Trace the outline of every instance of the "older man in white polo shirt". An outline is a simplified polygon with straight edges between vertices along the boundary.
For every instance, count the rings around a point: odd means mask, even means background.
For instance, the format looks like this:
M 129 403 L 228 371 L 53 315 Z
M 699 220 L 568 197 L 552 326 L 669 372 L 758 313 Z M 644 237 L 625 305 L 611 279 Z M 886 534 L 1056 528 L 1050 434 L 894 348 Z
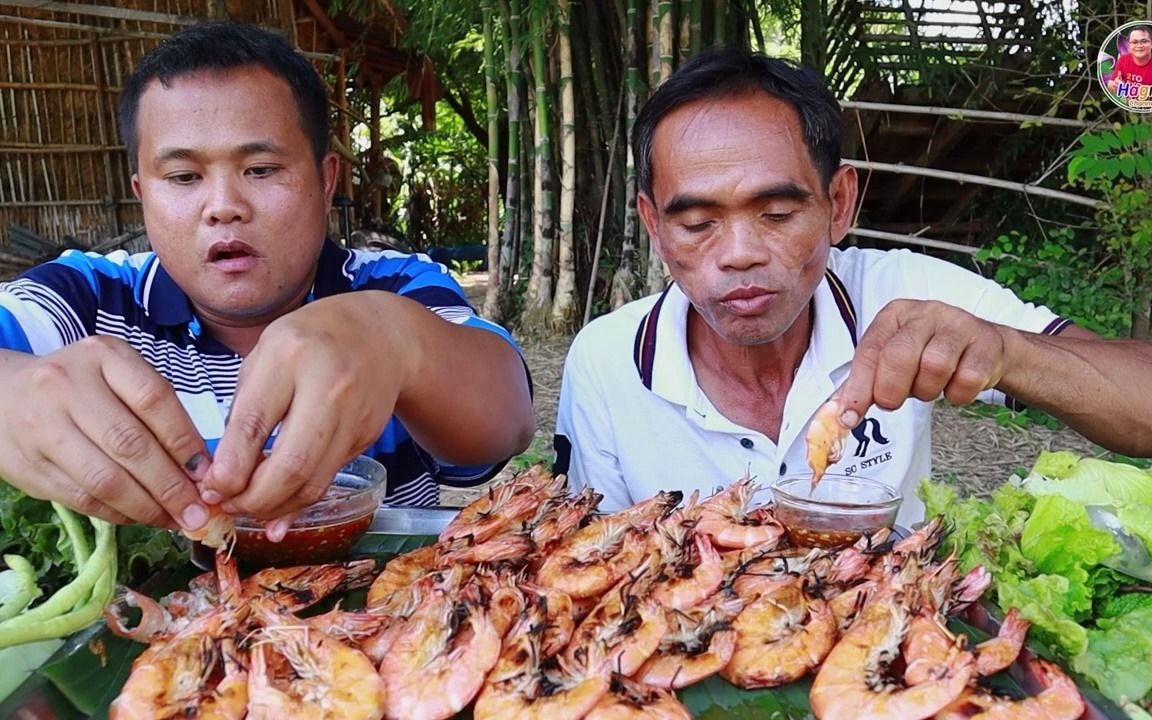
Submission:
M 909 252 L 833 248 L 850 229 L 857 198 L 857 174 L 840 163 L 840 109 L 816 75 L 782 61 L 728 49 L 693 59 L 656 91 L 637 119 L 632 139 L 641 191 L 637 208 L 674 281 L 664 293 L 635 302 L 592 323 L 576 337 L 566 361 L 557 424 L 556 471 L 567 472 L 574 489 L 589 485 L 604 494 L 603 509 L 620 508 L 666 489 L 709 491 L 751 472 L 760 482 L 806 471 L 804 434 L 810 418 L 829 397 L 837 397 L 845 424 L 854 428 L 842 459 L 828 471 L 880 479 L 904 492 L 899 523 L 915 522 L 924 512 L 912 491 L 930 472 L 930 415 L 934 400 L 1021 402 L 1044 408 L 1101 445 L 1132 455 L 1152 454 L 1152 394 L 1129 391 L 1152 382 L 1152 347 L 1145 343 L 1105 340 L 973 273 L 943 261 Z

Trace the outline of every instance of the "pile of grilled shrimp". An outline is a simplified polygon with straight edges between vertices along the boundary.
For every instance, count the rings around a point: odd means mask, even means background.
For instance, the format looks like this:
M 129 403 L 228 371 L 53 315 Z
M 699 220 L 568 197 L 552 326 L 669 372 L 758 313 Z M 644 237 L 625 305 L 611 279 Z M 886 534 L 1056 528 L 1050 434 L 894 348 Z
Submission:
M 946 618 L 979 598 L 991 581 L 980 567 L 961 576 L 954 558 L 935 560 L 942 532 L 939 518 L 895 543 L 885 530 L 838 550 L 795 547 L 769 507 L 754 505 L 755 485 L 745 478 L 703 500 L 668 491 L 614 514 L 596 513 L 600 496 L 590 490 L 571 496 L 563 478 L 535 468 L 493 489 L 462 510 L 434 544 L 396 557 L 379 570 L 374 560 L 260 571 L 242 581 L 225 548 L 217 553 L 217 569 L 158 602 L 128 590 L 106 613 L 111 630 L 148 644 L 111 709 L 113 718 L 450 718 L 470 705 L 473 718 L 690 718 L 674 691 L 716 674 L 740 688 L 771 688 L 813 675 L 809 702 L 816 718 L 1079 717 L 1085 706 L 1075 686 L 1056 666 L 1039 662 L 1045 688 L 1025 699 L 1000 696 L 984 681 L 1016 660 L 1029 626 L 1010 611 L 998 636 L 976 646 L 947 629 Z M 304 616 L 302 612 L 330 594 L 368 586 L 365 608 Z M 141 620 L 129 625 L 127 608 L 138 608 Z

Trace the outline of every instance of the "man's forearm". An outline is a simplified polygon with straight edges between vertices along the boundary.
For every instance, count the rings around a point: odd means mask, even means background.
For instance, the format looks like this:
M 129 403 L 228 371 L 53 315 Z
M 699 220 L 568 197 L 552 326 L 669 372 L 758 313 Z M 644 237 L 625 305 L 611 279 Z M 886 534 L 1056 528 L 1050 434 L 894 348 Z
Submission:
M 397 402 L 396 413 L 419 444 L 440 459 L 459 464 L 482 464 L 499 461 L 526 448 L 534 433 L 534 420 L 526 370 L 520 356 L 507 341 L 490 331 L 449 323 L 417 303 L 393 295 L 382 321 L 392 326 L 395 342 L 406 342 L 415 354 L 416 369 L 405 382 Z
M 1052 337 L 1014 331 L 1007 331 L 1009 363 L 998 388 L 1024 403 L 1049 412 L 1089 439 L 1113 451 L 1136 456 L 1152 456 L 1152 393 L 1146 392 L 1152 383 L 1152 345 L 1136 341 L 1103 339 L 1073 325 L 1063 335 Z

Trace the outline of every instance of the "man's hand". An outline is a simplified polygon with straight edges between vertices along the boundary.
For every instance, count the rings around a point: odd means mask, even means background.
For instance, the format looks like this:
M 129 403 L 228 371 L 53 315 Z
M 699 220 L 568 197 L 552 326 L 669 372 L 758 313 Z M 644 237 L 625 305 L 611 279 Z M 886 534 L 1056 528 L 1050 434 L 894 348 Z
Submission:
M 252 352 L 244 360 L 233 405 L 204 488 L 207 502 L 222 501 L 224 510 L 264 519 L 284 518 L 283 531 L 290 516 L 323 496 L 340 467 L 374 443 L 392 416 L 401 387 L 411 370 L 405 365 L 408 351 L 419 339 L 393 343 L 387 341 L 390 318 L 373 313 L 364 293 L 311 303 L 274 321 L 264 330 Z M 264 459 L 263 447 L 279 424 L 273 451 Z M 281 534 L 269 527 L 271 536 Z
M 165 527 L 197 529 L 209 518 L 194 481 L 202 479 L 210 464 L 207 448 L 169 383 L 122 340 L 95 335 L 46 356 L 36 356 L 10 351 L 0 352 L 0 476 L 35 498 L 56 500 L 83 513 L 118 523 L 139 522 Z
M 849 428 L 857 425 L 872 405 L 891 410 L 898 408 L 910 397 L 932 402 L 942 395 L 956 404 L 970 403 L 983 391 L 998 385 L 1005 371 L 1008 339 L 1006 328 L 984 321 L 961 309 L 936 301 L 894 300 L 884 307 L 861 338 L 853 360 L 850 373 L 837 394 L 843 413 L 841 419 Z

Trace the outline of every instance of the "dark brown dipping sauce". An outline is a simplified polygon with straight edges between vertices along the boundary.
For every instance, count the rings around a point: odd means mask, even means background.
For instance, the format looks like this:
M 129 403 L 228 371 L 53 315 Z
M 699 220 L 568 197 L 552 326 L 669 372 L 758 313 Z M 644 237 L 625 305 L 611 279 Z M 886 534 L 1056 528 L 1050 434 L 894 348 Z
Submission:
M 363 516 L 331 524 L 289 529 L 284 539 L 277 544 L 269 541 L 263 528 L 256 529 L 238 528 L 234 554 L 238 560 L 252 565 L 267 566 L 281 566 L 325 563 L 344 559 L 355 544 L 368 529 L 373 521 L 374 513 L 369 513 Z
M 861 532 L 852 532 L 825 530 L 815 530 L 803 528 L 789 528 L 788 533 L 789 538 L 793 545 L 801 547 L 813 547 L 831 549 L 835 549 L 851 545 L 861 536 Z

